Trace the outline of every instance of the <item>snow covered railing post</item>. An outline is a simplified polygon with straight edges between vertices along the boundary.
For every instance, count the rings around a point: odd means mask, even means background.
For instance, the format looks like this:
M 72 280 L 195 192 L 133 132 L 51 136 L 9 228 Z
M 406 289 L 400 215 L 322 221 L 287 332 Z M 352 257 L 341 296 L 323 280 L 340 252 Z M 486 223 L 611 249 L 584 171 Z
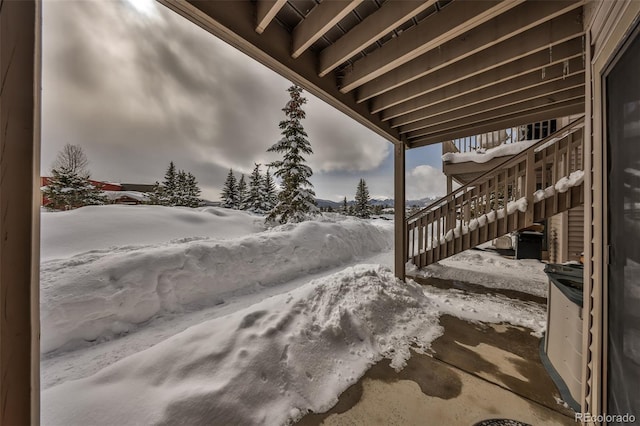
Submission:
M 534 202 L 533 195 L 536 189 L 535 155 L 534 149 L 527 151 L 525 179 L 525 192 L 527 199 L 527 209 L 525 213 L 525 226 L 531 226 L 534 222 Z M 544 170 L 542 167 L 542 174 L 544 174 Z
M 514 155 L 468 184 L 453 191 L 408 218 L 406 222 L 407 248 L 406 260 L 412 262 L 420 268 L 510 232 L 530 226 L 534 222 L 571 208 L 582 203 L 582 151 L 584 119 L 580 118 L 547 137 L 534 144 L 526 150 Z M 551 197 L 550 204 L 545 200 Z

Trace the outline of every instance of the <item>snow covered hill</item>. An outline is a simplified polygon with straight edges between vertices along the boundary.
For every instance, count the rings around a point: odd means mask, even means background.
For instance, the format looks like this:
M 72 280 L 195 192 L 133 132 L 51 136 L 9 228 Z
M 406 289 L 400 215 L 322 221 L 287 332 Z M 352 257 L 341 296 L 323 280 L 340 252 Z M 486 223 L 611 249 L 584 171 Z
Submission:
M 212 237 L 222 239 L 236 238 L 264 230 L 264 218 L 250 213 L 214 207 L 206 207 L 198 209 L 142 205 L 107 205 L 103 206 L 89 206 L 69 211 L 57 212 L 42 211 L 41 216 L 41 261 L 67 257 L 89 251 L 104 250 L 116 247 L 162 243 L 175 239 L 198 238 Z
M 366 221 L 334 215 L 295 225 L 285 225 L 237 238 L 220 239 L 256 228 L 255 220 L 259 217 L 225 209 L 206 209 L 201 211 L 147 206 L 138 213 L 153 217 L 153 223 L 130 230 L 141 241 L 151 241 L 181 231 L 198 232 L 191 224 L 200 223 L 204 236 L 178 239 L 168 242 L 93 250 L 70 257 L 46 261 L 41 266 L 41 315 L 42 323 L 41 352 L 47 352 L 76 343 L 108 338 L 128 331 L 132 326 L 146 321 L 163 312 L 175 312 L 194 304 L 203 307 L 221 303 L 228 296 L 282 283 L 307 274 L 337 266 L 391 248 L 393 225 L 385 221 Z M 105 231 L 106 224 L 95 221 L 93 225 L 69 229 L 64 238 L 66 250 L 77 251 L 86 245 L 105 246 L 100 237 L 106 235 L 110 245 L 119 239 L 129 242 L 131 235 L 126 232 Z M 90 216 L 101 219 L 110 212 L 119 214 L 119 220 L 128 219 L 137 207 L 125 210 L 96 207 L 79 213 L 90 224 Z M 43 247 L 47 252 L 60 254 L 56 239 L 43 240 Z M 158 232 L 158 225 L 175 219 L 177 229 Z M 63 215 L 78 216 L 76 211 L 57 213 L 59 223 L 68 219 Z

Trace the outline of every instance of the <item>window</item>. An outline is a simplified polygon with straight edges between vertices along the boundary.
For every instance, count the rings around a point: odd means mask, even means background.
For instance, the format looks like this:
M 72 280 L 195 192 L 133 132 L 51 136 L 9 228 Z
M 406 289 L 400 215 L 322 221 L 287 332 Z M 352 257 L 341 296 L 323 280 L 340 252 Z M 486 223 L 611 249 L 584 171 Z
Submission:
M 640 317 L 640 78 L 640 38 L 637 31 L 605 77 L 607 112 L 606 122 L 608 159 L 607 175 L 610 259 L 608 267 L 608 371 L 607 407 L 608 414 L 632 414 L 640 416 Z

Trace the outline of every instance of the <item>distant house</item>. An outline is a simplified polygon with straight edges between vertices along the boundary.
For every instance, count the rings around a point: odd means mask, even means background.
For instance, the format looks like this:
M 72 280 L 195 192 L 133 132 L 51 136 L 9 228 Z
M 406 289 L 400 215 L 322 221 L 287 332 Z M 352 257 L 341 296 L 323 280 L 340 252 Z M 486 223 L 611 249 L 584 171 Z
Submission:
M 120 184 L 122 192 L 123 191 L 133 191 L 141 193 L 150 193 L 154 192 L 155 186 L 154 184 L 139 184 L 127 183 L 124 183 Z

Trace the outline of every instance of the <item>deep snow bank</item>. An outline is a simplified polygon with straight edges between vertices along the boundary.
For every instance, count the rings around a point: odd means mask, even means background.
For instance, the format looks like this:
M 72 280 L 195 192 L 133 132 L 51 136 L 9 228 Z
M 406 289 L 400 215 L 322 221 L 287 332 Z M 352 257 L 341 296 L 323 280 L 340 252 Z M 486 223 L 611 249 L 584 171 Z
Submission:
M 42 393 L 42 423 L 46 425 L 183 424 L 260 424 L 277 425 L 298 418 L 309 409 L 321 413 L 336 403 L 338 395 L 362 376 L 369 366 L 383 357 L 391 358 L 393 367 L 402 367 L 410 355 L 409 347 L 424 348 L 441 333 L 435 307 L 416 284 L 398 282 L 389 269 L 373 265 L 358 265 L 328 277 L 313 281 L 289 293 L 272 297 L 241 311 L 197 325 L 155 346 L 124 359 L 88 378 L 52 387 Z
M 181 310 L 183 306 L 197 303 L 204 306 L 220 303 L 226 295 L 286 281 L 311 272 L 341 265 L 360 257 L 369 255 L 391 248 L 393 225 L 383 221 L 377 222 L 336 218 L 282 226 L 263 232 L 232 240 L 201 239 L 193 241 L 176 241 L 159 245 L 127 247 L 86 253 L 69 258 L 44 262 L 41 267 L 41 351 L 47 352 L 73 342 L 103 338 L 126 331 L 134 324 L 143 322 L 162 312 Z
M 140 245 L 162 243 L 175 239 L 192 237 L 235 238 L 264 230 L 264 218 L 246 212 L 214 207 L 207 207 L 195 209 L 188 208 L 145 205 L 132 206 L 128 205 L 106 205 L 104 206 L 89 206 L 69 211 L 41 213 L 41 257 L 43 261 L 71 256 L 90 251 L 107 250 L 113 246 Z

